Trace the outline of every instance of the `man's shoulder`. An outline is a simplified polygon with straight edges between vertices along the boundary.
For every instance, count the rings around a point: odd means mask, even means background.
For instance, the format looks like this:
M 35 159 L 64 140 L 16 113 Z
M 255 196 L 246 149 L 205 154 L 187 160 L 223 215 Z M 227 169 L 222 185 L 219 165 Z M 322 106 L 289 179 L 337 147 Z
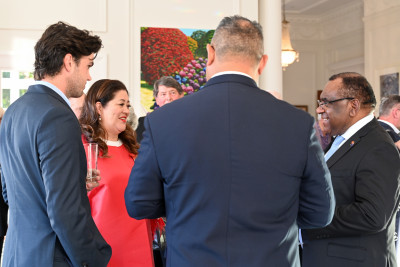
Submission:
M 392 130 L 391 126 L 385 121 L 383 120 L 378 120 L 378 123 L 384 128 L 390 130 Z
M 365 131 L 365 138 L 364 138 L 367 142 L 366 141 L 365 145 L 375 146 L 380 143 L 380 144 L 387 143 L 391 145 L 392 145 L 393 141 L 393 136 L 392 138 L 391 132 L 394 133 L 394 131 L 389 131 L 382 127 L 381 126 L 382 124 L 378 121 L 374 119 L 374 120 L 369 123 L 362 128 L 359 132 Z M 360 136 L 363 137 L 363 135 Z
M 381 126 L 382 126 L 384 130 L 390 137 L 393 141 L 394 142 L 396 142 L 400 140 L 400 138 L 399 134 L 396 133 L 392 128 L 392 127 L 383 121 L 378 121 Z

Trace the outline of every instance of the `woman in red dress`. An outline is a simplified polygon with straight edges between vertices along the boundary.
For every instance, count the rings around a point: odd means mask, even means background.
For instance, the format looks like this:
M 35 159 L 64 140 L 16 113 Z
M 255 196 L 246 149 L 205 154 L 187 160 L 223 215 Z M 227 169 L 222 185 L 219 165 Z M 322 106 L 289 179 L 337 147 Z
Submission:
M 84 143 L 97 143 L 99 147 L 98 170 L 100 170 L 101 179 L 98 186 L 88 193 L 93 218 L 100 232 L 112 249 L 112 256 L 108 266 L 128 267 L 135 266 L 154 266 L 152 250 L 152 241 L 151 220 L 136 220 L 130 217 L 125 209 L 124 193 L 132 167 L 139 147 L 133 129 L 127 122 L 130 104 L 128 92 L 124 84 L 120 81 L 104 79 L 96 82 L 89 89 L 80 119 Z

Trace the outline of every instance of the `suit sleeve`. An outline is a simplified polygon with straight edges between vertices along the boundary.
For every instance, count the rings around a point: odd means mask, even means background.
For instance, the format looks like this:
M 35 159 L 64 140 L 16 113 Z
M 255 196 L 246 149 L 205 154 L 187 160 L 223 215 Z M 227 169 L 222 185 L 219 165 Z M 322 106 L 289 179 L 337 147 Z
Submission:
M 300 192 L 299 210 L 297 222 L 299 227 L 303 229 L 323 227 L 330 223 L 334 214 L 335 201 L 331 178 L 329 171 L 326 165 L 321 147 L 318 141 L 314 127 L 311 127 L 308 143 L 307 152 L 307 161 L 301 185 Z
M 110 248 L 101 236 L 95 225 L 90 212 L 90 207 L 85 186 L 85 179 L 86 171 L 81 169 L 85 167 L 83 159 L 84 155 L 80 133 L 79 125 L 73 113 L 66 112 L 64 108 L 54 108 L 44 115 L 39 127 L 37 137 L 37 143 L 43 182 L 44 183 L 48 217 L 52 227 L 58 238 L 61 244 L 74 266 L 82 266 L 86 264 L 89 266 L 106 266 L 111 256 Z
M 325 228 L 307 231 L 307 237 L 311 239 L 322 238 L 344 237 L 349 236 L 375 233 L 386 229 L 395 214 L 395 210 L 398 206 L 399 190 L 400 159 L 396 148 L 387 142 L 382 142 L 372 147 L 364 156 L 356 170 L 355 179 L 355 194 L 353 203 L 338 205 L 335 211 L 334 217 L 331 224 Z M 331 176 L 335 176 L 334 171 Z M 344 179 L 339 177 L 338 179 Z
M 144 125 L 144 121 L 145 117 L 139 117 L 138 121 L 138 125 L 135 131 L 136 131 L 137 136 L 136 136 L 138 144 L 139 142 L 140 144 L 143 138 L 143 133 L 145 130 Z
M 132 169 L 127 187 L 125 191 L 125 202 L 128 213 L 130 216 L 136 219 L 142 219 L 146 218 L 153 219 L 165 216 L 165 207 L 162 176 L 159 168 L 150 125 L 148 118 L 146 116 L 145 123 L 145 130 L 143 140 L 133 168 Z

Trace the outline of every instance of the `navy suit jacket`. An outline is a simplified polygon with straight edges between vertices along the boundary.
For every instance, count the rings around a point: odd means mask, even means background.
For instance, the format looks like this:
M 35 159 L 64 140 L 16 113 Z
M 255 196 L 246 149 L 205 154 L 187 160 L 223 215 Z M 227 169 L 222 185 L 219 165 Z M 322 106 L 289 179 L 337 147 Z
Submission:
M 328 224 L 333 214 L 334 200 L 329 173 L 324 161 L 322 151 L 313 128 L 314 120 L 311 116 L 259 89 L 253 79 L 240 75 L 228 74 L 211 78 L 201 91 L 163 106 L 146 117 L 144 137 L 125 192 L 125 199 L 128 213 L 137 219 L 167 216 L 166 232 L 168 248 L 167 253 L 167 266 L 271 266 L 288 267 L 299 266 L 298 253 L 298 225 L 302 228 L 320 227 Z
M 81 139 L 81 133 L 78 121 L 67 103 L 56 93 L 48 87 L 41 85 L 34 85 L 29 87 L 28 91 L 7 109 L 1 125 L 0 136 L 0 159 L 2 170 L 3 197 L 9 205 L 9 226 L 5 243 L 3 267 L 28 266 L 106 266 L 111 256 L 111 249 L 100 234 L 91 216 L 90 207 L 85 186 L 86 168 L 86 158 Z
M 395 132 L 392 128 L 391 126 L 384 122 L 380 121 L 378 121 L 379 123 L 385 130 L 390 136 L 392 138 L 393 142 L 396 142 L 400 140 L 400 135 Z
M 331 156 L 327 162 L 331 174 L 337 204 L 334 217 L 331 224 L 324 228 L 303 231 L 303 267 L 387 267 L 397 267 L 395 253 L 394 233 L 395 229 L 395 216 L 399 201 L 400 158 L 397 150 L 389 136 L 374 118 L 350 138 Z

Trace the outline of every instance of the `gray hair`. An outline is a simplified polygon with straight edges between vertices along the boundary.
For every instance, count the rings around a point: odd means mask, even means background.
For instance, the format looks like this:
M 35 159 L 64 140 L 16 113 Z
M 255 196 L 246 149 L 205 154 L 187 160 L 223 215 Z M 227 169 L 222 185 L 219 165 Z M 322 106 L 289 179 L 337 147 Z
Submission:
M 159 86 L 163 85 L 162 86 L 174 88 L 177 90 L 180 95 L 182 95 L 184 92 L 181 86 L 178 81 L 176 81 L 173 77 L 169 76 L 163 76 L 154 83 L 153 96 L 156 97 L 157 97 L 159 90 Z
M 225 17 L 218 26 L 211 41 L 211 45 L 220 57 L 231 56 L 239 56 L 248 58 L 252 60 L 256 63 L 260 61 L 264 53 L 262 27 L 259 23 L 238 15 L 229 17 Z
M 390 112 L 394 106 L 400 103 L 400 95 L 390 95 L 386 97 L 382 97 L 379 109 L 379 116 L 382 116 L 389 115 Z

